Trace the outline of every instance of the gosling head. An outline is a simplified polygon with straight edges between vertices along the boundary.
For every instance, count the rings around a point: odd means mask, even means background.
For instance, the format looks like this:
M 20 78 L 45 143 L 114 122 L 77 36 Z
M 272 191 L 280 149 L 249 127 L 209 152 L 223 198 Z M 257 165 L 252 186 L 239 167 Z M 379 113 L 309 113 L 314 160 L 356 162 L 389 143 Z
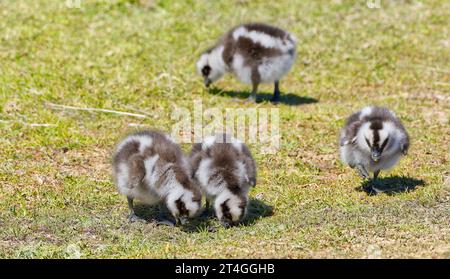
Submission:
M 393 150 L 395 145 L 396 145 L 394 125 L 388 121 L 384 121 L 377 119 L 364 123 L 360 129 L 359 133 L 357 135 L 357 143 L 359 147 L 369 153 L 371 158 L 374 162 L 378 162 L 383 156 L 392 154 L 396 150 Z
M 167 201 L 167 206 L 172 215 L 175 219 L 178 225 L 182 225 L 186 224 L 188 220 L 196 216 L 201 208 L 201 196 L 197 193 L 191 192 L 193 191 L 184 190 L 180 192 L 176 191 L 168 196 Z
M 235 195 L 224 194 L 220 197 L 216 198 L 214 206 L 217 217 L 222 225 L 226 227 L 232 226 L 237 224 L 244 219 L 247 212 L 248 201 L 246 197 L 239 197 Z
M 202 54 L 196 64 L 197 70 L 199 74 L 203 76 L 205 86 L 208 87 L 214 82 L 222 77 L 226 71 L 226 67 L 222 57 L 223 47 L 222 46 L 213 48 L 206 51 Z

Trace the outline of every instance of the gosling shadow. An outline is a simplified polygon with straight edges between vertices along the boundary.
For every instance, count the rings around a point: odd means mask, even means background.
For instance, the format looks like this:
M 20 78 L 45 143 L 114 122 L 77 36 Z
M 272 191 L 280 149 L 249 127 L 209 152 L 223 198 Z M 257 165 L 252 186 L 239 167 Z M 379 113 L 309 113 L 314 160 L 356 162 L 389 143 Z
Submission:
M 182 227 L 182 231 L 193 233 L 204 231 L 213 232 L 217 231 L 218 227 L 220 227 L 219 223 L 215 215 L 214 210 L 210 207 L 209 209 L 205 209 L 199 216 L 192 220 L 187 224 Z M 271 216 L 273 215 L 273 207 L 258 199 L 251 198 L 249 204 L 247 214 L 245 219 L 239 223 L 234 226 L 250 226 L 257 222 L 259 219 Z
M 175 221 L 165 205 L 161 204 L 155 205 L 149 205 L 137 203 L 135 203 L 134 206 L 134 211 L 137 217 L 141 218 L 147 222 L 148 223 L 157 222 L 155 223 L 161 222 L 168 221 L 174 224 L 175 224 Z
M 317 103 L 318 100 L 314 98 L 304 96 L 300 96 L 290 93 L 281 93 L 278 103 L 280 103 L 292 106 L 296 106 L 306 104 Z M 251 92 L 247 91 L 227 91 L 216 87 L 211 87 L 208 91 L 211 95 L 225 96 L 233 98 L 246 99 L 250 96 Z M 257 103 L 268 101 L 273 97 L 273 93 L 261 92 L 257 92 Z
M 258 221 L 258 220 L 263 218 L 272 216 L 273 214 L 273 207 L 267 204 L 261 200 L 252 198 L 250 201 L 248 211 L 246 217 L 240 224 L 241 225 L 248 226 L 252 225 Z
M 390 177 L 380 178 L 374 179 L 363 181 L 360 187 L 357 188 L 357 190 L 366 192 L 367 194 L 372 196 L 377 194 L 384 193 L 390 196 L 406 192 L 414 191 L 417 187 L 425 185 L 425 181 L 409 177 L 395 176 Z

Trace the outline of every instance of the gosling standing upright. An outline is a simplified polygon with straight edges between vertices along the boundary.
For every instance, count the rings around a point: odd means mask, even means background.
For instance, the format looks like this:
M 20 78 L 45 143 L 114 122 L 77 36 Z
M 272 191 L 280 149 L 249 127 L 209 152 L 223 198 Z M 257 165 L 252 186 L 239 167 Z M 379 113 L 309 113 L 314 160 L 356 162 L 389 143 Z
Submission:
M 347 120 L 340 134 L 340 152 L 342 161 L 351 167 L 356 169 L 363 178 L 369 178 L 369 172 L 373 172 L 376 179 L 380 171 L 392 168 L 398 161 L 402 154 L 406 156 L 409 146 L 409 136 L 403 125 L 393 112 L 385 108 L 373 106 L 369 106 L 351 115 Z
M 274 83 L 274 93 L 271 101 L 278 102 L 280 95 L 279 84 L 279 80 L 288 73 L 294 62 L 296 55 L 296 40 L 294 36 L 288 32 L 279 28 L 260 23 L 250 23 L 248 24 L 243 24 L 233 28 L 222 37 L 213 47 L 202 53 L 197 63 L 197 70 L 204 78 L 204 82 L 207 87 L 213 82 L 217 80 L 227 72 L 231 72 L 242 82 L 253 86 L 250 99 L 255 100 L 259 83 Z
M 199 185 L 206 197 L 208 208 L 209 201 L 213 201 L 213 206 L 217 217 L 225 227 L 234 224 L 243 219 L 246 213 L 248 202 L 248 194 L 250 187 L 255 186 L 256 182 L 256 169 L 255 162 L 247 146 L 243 143 L 229 136 L 224 134 L 220 135 L 206 137 L 202 143 L 198 143 L 194 145 L 190 154 L 190 161 L 193 178 Z
M 137 199 L 147 204 L 151 205 L 164 202 L 176 221 L 183 224 L 188 218 L 194 217 L 201 207 L 201 192 L 192 182 L 189 175 L 189 167 L 188 162 L 179 146 L 166 135 L 152 131 L 142 131 L 130 135 L 123 140 L 117 147 L 113 157 L 113 176 L 120 194 L 127 196 L 130 213 L 129 219 L 132 221 L 139 219 L 134 213 L 133 200 Z

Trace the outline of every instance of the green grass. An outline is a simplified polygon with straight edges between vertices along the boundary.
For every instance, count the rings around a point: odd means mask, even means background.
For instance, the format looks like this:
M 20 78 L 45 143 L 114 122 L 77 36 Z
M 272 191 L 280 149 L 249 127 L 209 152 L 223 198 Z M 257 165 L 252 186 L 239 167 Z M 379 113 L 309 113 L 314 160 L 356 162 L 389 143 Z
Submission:
M 0 4 L 0 207 L 0 258 L 43 258 L 83 257 L 118 258 L 138 257 L 153 258 L 267 258 L 404 257 L 450 258 L 449 116 L 450 62 L 449 5 L 447 1 L 382 1 L 382 9 L 368 9 L 364 1 L 156 1 L 82 1 L 81 9 L 66 8 L 65 1 L 35 0 L 2 0 Z M 230 26 L 246 21 L 263 21 L 287 28 L 298 37 L 298 59 L 290 74 L 281 81 L 281 91 L 315 102 L 279 104 L 280 114 L 281 148 L 277 154 L 260 154 L 258 144 L 250 145 L 258 165 L 258 185 L 250 194 L 253 200 L 249 220 L 242 226 L 208 232 L 207 225 L 218 223 L 212 219 L 199 221 L 189 229 L 126 222 L 127 208 L 125 198 L 118 195 L 111 179 L 110 158 L 114 144 L 137 124 L 167 131 L 175 122 L 169 118 L 174 107 L 193 108 L 193 99 L 202 100 L 204 107 L 245 107 L 238 92 L 251 89 L 228 76 L 215 84 L 228 93 L 209 94 L 195 72 L 195 62 L 199 54 Z M 369 104 L 381 105 L 394 109 L 409 131 L 412 141 L 410 153 L 392 171 L 381 174 L 380 186 L 387 191 L 373 196 L 360 190 L 361 181 L 354 171 L 339 162 L 337 147 L 338 131 L 351 112 Z M 52 109 L 48 103 L 146 113 L 151 116 L 143 119 L 112 114 Z M 261 86 L 261 92 L 271 93 L 272 86 Z M 151 214 L 150 209 L 140 206 L 141 214 Z M 30 123 L 53 124 L 48 127 L 35 127 Z M 273 108 L 268 102 L 254 106 Z

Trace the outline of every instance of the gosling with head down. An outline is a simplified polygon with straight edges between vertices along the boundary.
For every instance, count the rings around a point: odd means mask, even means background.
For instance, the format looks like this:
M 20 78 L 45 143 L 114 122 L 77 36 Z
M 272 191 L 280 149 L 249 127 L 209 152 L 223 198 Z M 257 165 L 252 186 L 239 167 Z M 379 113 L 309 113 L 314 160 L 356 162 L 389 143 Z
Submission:
M 212 202 L 217 217 L 224 226 L 234 225 L 243 220 L 246 214 L 248 206 L 248 193 L 251 187 L 256 186 L 256 167 L 255 162 L 248 148 L 245 144 L 238 140 L 226 135 L 219 135 L 206 137 L 203 142 L 194 145 L 190 154 L 190 160 L 192 175 L 193 178 L 201 188 L 207 199 L 207 208 L 210 202 Z
M 141 219 L 135 215 L 133 204 L 133 200 L 137 199 L 146 204 L 154 205 L 163 202 L 167 207 L 177 222 L 183 224 L 190 218 L 194 217 L 198 212 L 201 207 L 201 191 L 193 183 L 189 175 L 189 165 L 181 149 L 171 138 L 164 134 L 153 131 L 142 131 L 130 135 L 120 142 L 117 147 L 113 157 L 113 177 L 120 194 L 127 196 L 130 211 L 129 220 L 133 221 Z
M 231 72 L 242 82 L 248 84 L 252 84 L 253 88 L 249 98 L 254 101 L 256 97 L 257 90 L 260 83 L 274 83 L 274 93 L 271 101 L 275 102 L 279 101 L 280 95 L 279 84 L 279 80 L 289 72 L 296 58 L 296 40 L 294 36 L 288 32 L 280 28 L 260 23 L 249 23 L 240 25 L 233 28 L 224 35 L 213 47 L 202 53 L 196 65 L 198 72 L 204 77 L 204 82 L 207 87 L 221 77 L 227 72 Z

